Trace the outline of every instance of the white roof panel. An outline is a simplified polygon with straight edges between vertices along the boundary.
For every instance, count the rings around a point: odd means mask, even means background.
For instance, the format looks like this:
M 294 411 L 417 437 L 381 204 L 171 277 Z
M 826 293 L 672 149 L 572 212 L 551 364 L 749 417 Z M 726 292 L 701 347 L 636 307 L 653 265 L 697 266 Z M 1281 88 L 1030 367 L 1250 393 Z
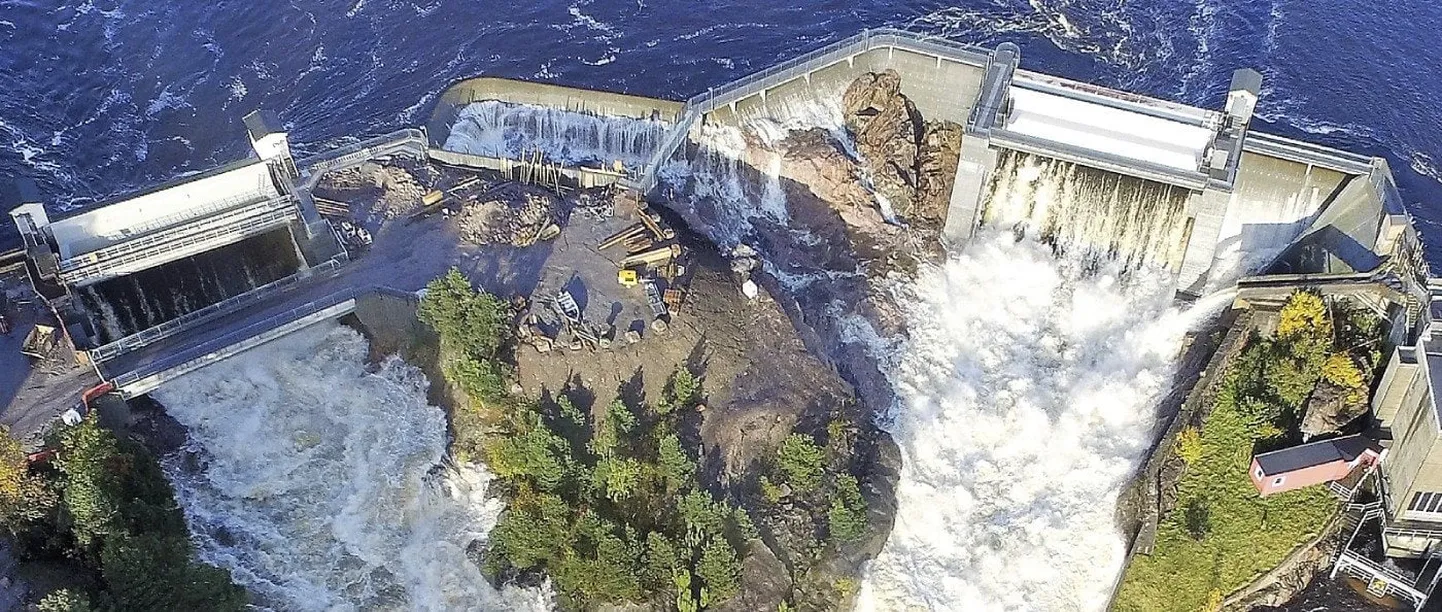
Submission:
M 52 223 L 50 227 L 63 260 L 94 251 L 148 233 L 177 225 L 211 213 L 279 196 L 265 163 L 256 162 L 212 175 L 185 181 Z
M 1012 105 L 1005 128 L 1009 131 L 1034 138 L 1191 172 L 1198 171 L 1206 148 L 1212 137 L 1212 131 L 1205 127 L 1038 91 L 1013 86 L 1010 90 Z

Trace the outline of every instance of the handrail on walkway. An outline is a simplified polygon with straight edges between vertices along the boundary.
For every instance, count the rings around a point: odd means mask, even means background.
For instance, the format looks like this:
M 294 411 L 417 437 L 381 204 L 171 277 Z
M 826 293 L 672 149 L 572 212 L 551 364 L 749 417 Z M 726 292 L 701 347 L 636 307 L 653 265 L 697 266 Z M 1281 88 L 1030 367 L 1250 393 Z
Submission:
M 215 303 L 132 335 L 121 338 L 88 351 L 91 359 L 102 362 L 161 340 L 223 314 L 235 311 L 244 306 L 272 296 L 310 278 L 333 275 L 349 259 L 342 255 L 259 287 Z
M 644 193 L 657 185 L 660 167 L 672 157 L 696 121 L 706 113 L 845 59 L 874 49 L 892 47 L 932 56 L 942 59 L 984 66 L 992 51 L 937 37 L 933 37 L 895 28 L 866 29 L 857 34 L 768 67 L 693 96 L 686 101 L 683 112 L 646 165 L 642 176 L 631 185 Z
M 254 323 L 178 352 L 134 370 L 117 375 L 110 381 L 118 388 L 126 387 L 143 379 L 192 362 L 205 356 L 282 326 L 341 304 L 347 301 L 378 290 L 376 285 L 342 290 L 306 303 L 286 311 L 272 315 Z

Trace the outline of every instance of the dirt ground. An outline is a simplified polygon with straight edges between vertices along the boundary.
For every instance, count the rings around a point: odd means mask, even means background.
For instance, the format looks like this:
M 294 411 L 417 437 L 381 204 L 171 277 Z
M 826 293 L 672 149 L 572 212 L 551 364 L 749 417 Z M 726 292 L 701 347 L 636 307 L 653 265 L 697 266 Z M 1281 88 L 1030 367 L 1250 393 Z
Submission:
M 737 477 L 783 439 L 799 421 L 808 418 L 823 422 L 832 408 L 855 402 L 851 388 L 829 367 L 811 354 L 779 305 L 764 292 L 755 300 L 746 299 L 728 262 L 709 249 L 691 241 L 691 276 L 683 308 L 673 314 L 668 331 L 660 333 L 647 329 L 641 341 L 631 346 L 619 341 L 608 350 L 595 351 L 562 349 L 544 354 L 523 346 L 517 354 L 519 376 L 528 396 L 564 393 L 582 408 L 607 404 L 623 393 L 632 401 L 642 394 L 648 402 L 657 402 L 669 375 L 683 365 L 702 377 L 706 408 L 701 433 L 708 468 L 718 469 L 724 483 Z M 639 287 L 625 288 L 616 283 L 614 266 L 607 263 L 609 255 L 594 252 L 595 242 L 610 233 L 609 224 L 589 226 L 567 226 L 547 263 L 546 288 L 574 273 L 586 283 L 588 319 L 620 311 L 616 321 L 630 328 L 651 317 Z
M 855 406 L 855 393 L 831 366 L 812 354 L 783 308 L 763 288 L 755 301 L 741 294 L 741 280 L 711 243 L 690 233 L 678 219 L 656 206 L 684 248 L 683 271 L 673 283 L 685 292 L 681 308 L 668 314 L 666 330 L 657 332 L 643 287 L 623 287 L 617 279 L 624 248 L 598 249 L 604 239 L 640 221 L 636 207 L 602 189 L 568 193 L 559 198 L 539 188 L 504 182 L 499 176 L 400 159 L 323 176 L 316 194 L 346 203 L 349 217 L 330 215 L 333 221 L 348 220 L 375 233 L 375 241 L 352 267 L 376 260 L 444 257 L 480 286 L 505 298 L 527 297 L 536 311 L 550 313 L 540 302 L 564 289 L 575 298 L 583 319 L 612 340 L 609 347 L 572 349 L 563 342 L 547 353 L 523 344 L 516 351 L 518 379 L 528 397 L 553 397 L 562 392 L 581 409 L 608 404 L 623 392 L 629 400 L 658 401 L 670 374 L 683 365 L 702 378 L 706 409 L 700 428 L 704 465 L 723 485 L 742 477 L 800 423 L 808 429 L 822 429 L 834 408 Z M 467 228 L 469 210 L 499 202 L 518 210 L 542 196 L 552 201 L 551 219 L 560 227 L 559 236 L 524 246 L 487 240 Z M 426 210 L 418 199 L 432 188 L 449 192 L 445 201 Z M 627 330 L 640 334 L 634 345 L 626 340 Z M 424 279 L 405 279 L 408 287 Z M 671 284 L 658 278 L 662 291 Z

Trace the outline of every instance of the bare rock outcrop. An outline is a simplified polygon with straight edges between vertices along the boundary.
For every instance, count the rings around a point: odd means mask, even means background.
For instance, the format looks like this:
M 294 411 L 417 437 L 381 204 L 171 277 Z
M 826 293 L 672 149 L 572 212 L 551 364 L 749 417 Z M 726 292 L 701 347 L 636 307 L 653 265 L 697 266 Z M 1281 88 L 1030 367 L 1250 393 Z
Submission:
M 913 102 L 901 92 L 902 77 L 892 69 L 877 73 L 868 73 L 854 80 L 843 96 L 842 105 L 847 129 L 851 132 L 858 153 L 869 166 L 865 176 L 877 198 L 885 200 L 899 217 L 908 222 L 936 226 L 944 219 L 960 150 L 962 127 L 954 123 L 941 121 L 926 121 Z
M 1299 426 L 1300 431 L 1309 439 L 1321 435 L 1338 431 L 1368 410 L 1365 393 L 1340 387 L 1328 381 L 1322 380 L 1306 403 L 1304 416 Z

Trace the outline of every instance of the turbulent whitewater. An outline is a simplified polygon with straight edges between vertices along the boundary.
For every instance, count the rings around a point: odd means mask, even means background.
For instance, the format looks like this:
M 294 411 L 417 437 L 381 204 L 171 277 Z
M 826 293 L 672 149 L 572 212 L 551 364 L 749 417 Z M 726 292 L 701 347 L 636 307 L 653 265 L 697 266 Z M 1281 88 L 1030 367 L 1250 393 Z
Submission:
M 1167 273 L 1133 270 L 1056 258 L 1051 248 L 1029 239 L 1017 240 L 1010 231 L 982 230 L 962 254 L 893 290 L 908 315 L 909 335 L 887 373 L 900 398 L 886 426 L 904 453 L 895 526 L 883 551 L 869 566 L 860 601 L 863 610 L 1101 610 L 1124 563 L 1123 538 L 1114 520 L 1118 494 L 1144 456 L 1154 435 L 1155 403 L 1169 387 L 1180 342 L 1193 317 L 1171 308 L 1172 283 Z
M 634 171 L 645 165 L 651 153 L 658 148 L 669 125 L 662 121 L 605 116 L 538 106 L 510 104 L 491 100 L 473 103 L 462 109 L 443 148 L 447 150 L 486 156 L 521 159 L 540 151 L 548 160 L 608 167 L 617 161 Z
M 228 569 L 267 609 L 292 610 L 549 610 L 550 599 L 537 589 L 492 590 L 467 551 L 472 542 L 483 541 L 501 509 L 500 501 L 485 496 L 491 475 L 481 467 L 445 465 L 446 426 L 442 410 L 426 403 L 427 380 L 419 370 L 394 357 L 368 368 L 366 340 L 350 328 L 329 324 L 300 332 L 169 382 L 153 394 L 189 430 L 190 443 L 165 464 L 204 560 Z
M 962 252 L 909 276 L 870 279 L 903 314 L 905 338 L 884 337 L 854 309 L 854 282 L 864 269 L 831 269 L 826 258 L 811 259 L 807 228 L 773 212 L 787 210 L 784 193 L 773 187 L 779 164 L 763 164 L 747 177 L 742 160 L 771 160 L 783 152 L 785 132 L 820 126 L 850 159 L 857 156 L 825 91 L 812 100 L 788 100 L 770 121 L 708 127 L 690 164 L 668 166 L 667 181 L 687 186 L 695 219 L 716 242 L 759 244 L 769 271 L 785 287 L 814 301 L 829 293 L 840 341 L 864 346 L 896 393 L 896 403 L 879 418 L 903 452 L 894 527 L 882 552 L 864 571 L 859 603 L 861 610 L 1064 611 L 1103 609 L 1124 563 L 1124 538 L 1115 520 L 1118 497 L 1151 446 L 1156 430 L 1158 400 L 1170 389 L 1182 338 L 1206 307 L 1184 312 L 1173 307 L 1174 280 L 1166 268 L 1182 240 L 1179 216 L 1184 197 L 1163 188 L 1046 159 L 1009 159 L 989 188 L 987 222 Z

